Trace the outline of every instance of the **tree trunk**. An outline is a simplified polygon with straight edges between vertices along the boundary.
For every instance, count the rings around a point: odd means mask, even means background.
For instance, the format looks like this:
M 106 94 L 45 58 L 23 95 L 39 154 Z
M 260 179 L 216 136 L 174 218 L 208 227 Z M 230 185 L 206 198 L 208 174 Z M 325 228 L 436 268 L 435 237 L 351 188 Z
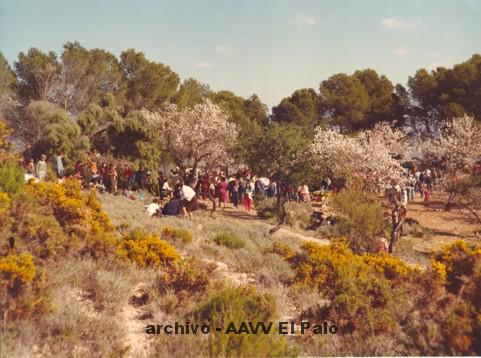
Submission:
M 448 212 L 451 210 L 453 202 L 454 202 L 454 194 L 450 193 L 448 196 L 448 199 L 445 205 L 444 209 L 447 213 Z
M 279 185 L 279 190 L 277 194 L 276 211 L 278 213 L 279 217 L 279 221 L 278 225 L 277 225 L 269 231 L 269 234 L 272 234 L 281 228 L 281 226 L 286 223 L 285 222 L 287 217 L 287 213 L 285 207 L 286 200 L 285 197 L 286 189 L 285 191 L 286 186 L 284 185 Z

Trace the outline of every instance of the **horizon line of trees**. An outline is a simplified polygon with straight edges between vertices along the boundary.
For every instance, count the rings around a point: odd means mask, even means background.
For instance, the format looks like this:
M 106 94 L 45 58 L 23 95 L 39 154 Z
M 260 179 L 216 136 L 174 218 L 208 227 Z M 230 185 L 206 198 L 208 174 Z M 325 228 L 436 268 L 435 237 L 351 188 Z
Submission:
M 301 148 L 306 141 L 312 139 L 317 127 L 334 128 L 345 134 L 373 128 L 378 123 L 383 122 L 429 136 L 439 130 L 446 118 L 459 117 L 466 114 L 481 120 L 481 55 L 475 54 L 468 60 L 449 68 L 439 67 L 435 70 L 419 69 L 408 81 L 407 87 L 393 83 L 386 77 L 371 69 L 358 70 L 352 74 L 338 73 L 320 82 L 318 89 L 306 88 L 297 90 L 274 106 L 270 115 L 267 107 L 255 93 L 247 99 L 228 91 L 212 91 L 209 86 L 189 77 L 181 83 L 180 76 L 168 66 L 148 59 L 144 53 L 129 49 L 122 52 L 118 58 L 108 51 L 97 48 L 89 50 L 75 42 L 66 42 L 60 55 L 31 48 L 26 52 L 20 52 L 12 68 L 0 52 L 0 118 L 13 128 L 16 141 L 24 147 L 31 145 L 35 154 L 61 150 L 73 158 L 77 152 L 95 149 L 135 161 L 141 160 L 154 166 L 159 159 L 159 153 L 146 145 L 151 137 L 143 124 L 142 111 L 160 112 L 164 110 L 167 104 L 174 104 L 181 109 L 191 108 L 207 99 L 222 109 L 236 126 L 238 131 L 235 153 L 245 163 L 259 162 L 261 153 L 252 147 L 266 146 L 261 151 Z M 284 136 L 286 143 L 276 143 L 280 135 Z

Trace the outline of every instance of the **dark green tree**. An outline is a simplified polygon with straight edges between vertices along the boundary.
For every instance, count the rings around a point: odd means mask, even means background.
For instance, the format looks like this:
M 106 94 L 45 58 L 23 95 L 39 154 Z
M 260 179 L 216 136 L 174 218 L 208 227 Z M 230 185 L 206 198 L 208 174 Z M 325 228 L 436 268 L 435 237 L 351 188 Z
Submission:
M 369 99 L 369 108 L 364 119 L 367 127 L 371 127 L 375 124 L 382 121 L 391 121 L 393 118 L 393 86 L 390 80 L 384 75 L 379 76 L 376 71 L 369 69 L 354 72 L 354 77 L 358 78 L 366 89 Z
M 17 83 L 17 79 L 15 74 L 5 58 L 0 51 L 0 95 L 7 94 L 12 94 L 14 91 Z
M 57 103 L 70 113 L 79 113 L 88 107 L 92 103 L 98 103 L 109 93 L 114 94 L 120 98 L 123 98 L 123 76 L 118 61 L 114 55 L 104 50 L 100 49 L 87 50 L 77 42 L 73 43 L 69 42 L 64 45 L 64 50 L 62 54 L 63 71 L 61 77 L 61 84 Z
M 289 123 L 299 125 L 309 131 L 320 123 L 319 97 L 313 89 L 309 88 L 310 89 L 301 89 L 297 90 L 289 97 L 283 99 L 278 106 L 273 107 L 273 111 L 272 120 L 281 123 Z
M 142 52 L 135 52 L 132 48 L 121 53 L 120 59 L 120 66 L 124 76 L 126 88 L 126 106 L 128 110 L 145 108 L 149 110 L 155 110 L 161 107 L 165 101 L 170 100 L 176 92 L 180 81 L 179 76 L 168 67 L 168 66 L 148 60 Z
M 320 88 L 321 107 L 324 117 L 330 120 L 333 125 L 338 125 L 343 132 L 353 131 L 364 128 L 369 124 L 366 121 L 366 113 L 368 113 L 370 107 L 369 98 L 369 94 L 365 87 L 359 78 L 345 74 L 336 74 L 321 83 Z
M 26 103 L 32 100 L 38 100 L 47 101 L 45 100 L 55 101 L 55 97 L 59 86 L 59 79 L 62 69 L 62 65 L 57 59 L 57 55 L 53 52 L 45 53 L 35 48 L 31 48 L 27 53 L 19 52 L 18 60 L 14 65 L 19 82 L 18 93 L 20 98 Z
M 203 98 L 207 97 L 211 91 L 208 85 L 203 84 L 193 78 L 189 78 L 183 82 L 180 86 L 178 91 L 171 100 L 181 108 L 190 107 L 196 104 L 201 103 Z

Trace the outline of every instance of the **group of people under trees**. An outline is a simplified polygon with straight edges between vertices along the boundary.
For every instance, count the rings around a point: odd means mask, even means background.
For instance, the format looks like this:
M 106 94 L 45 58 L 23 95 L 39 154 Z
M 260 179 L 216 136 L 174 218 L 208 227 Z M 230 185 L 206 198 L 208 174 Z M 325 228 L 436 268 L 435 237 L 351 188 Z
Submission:
M 87 153 L 87 159 L 85 164 L 80 161 L 76 162 L 71 172 L 65 172 L 62 151 L 55 154 L 51 161 L 52 168 L 59 180 L 69 177 L 79 180 L 83 187 L 94 187 L 114 194 L 120 192 L 131 199 L 144 199 L 144 193 L 149 192 L 155 199 L 146 208 L 151 216 L 172 216 L 182 214 L 191 218 L 193 212 L 199 208 L 199 198 L 212 201 L 214 211 L 217 204 L 221 208 L 229 207 L 238 208 L 242 205 L 245 211 L 250 212 L 253 206 L 253 201 L 276 197 L 282 188 L 288 201 L 308 203 L 312 201 L 318 201 L 319 197 L 311 192 L 307 184 L 299 186 L 277 182 L 269 178 L 254 175 L 247 169 L 228 174 L 220 170 L 212 171 L 184 170 L 177 167 L 166 174 L 159 170 L 154 178 L 151 171 L 141 164 L 135 169 L 132 163 L 108 163 L 98 152 Z M 419 194 L 425 205 L 428 205 L 434 187 L 440 184 L 445 168 L 442 162 L 428 162 L 421 168 L 414 165 L 401 174 L 401 179 L 389 181 L 386 185 L 380 178 L 375 181 L 376 192 L 380 193 L 383 188 L 385 198 L 392 208 L 392 235 L 389 243 L 384 239 L 377 250 L 393 253 L 402 231 L 402 225 L 407 215 L 407 204 L 414 199 L 415 192 Z M 40 181 L 45 181 L 49 170 L 49 163 L 46 155 L 42 154 L 37 162 L 32 159 L 24 162 L 26 178 L 35 178 Z M 321 194 L 328 192 L 335 194 L 343 184 L 325 177 L 317 188 Z M 366 182 L 375 182 L 370 178 L 366 178 Z
M 382 240 L 380 244 L 379 251 L 383 251 L 391 253 L 395 251 L 397 243 L 403 232 L 403 224 L 407 215 L 407 207 L 408 203 L 414 200 L 415 193 L 419 193 L 421 199 L 423 199 L 425 207 L 429 205 L 431 195 L 435 187 L 437 187 L 442 183 L 444 174 L 446 167 L 442 161 L 431 161 L 426 163 L 422 169 L 415 164 L 409 169 L 402 173 L 400 180 L 393 180 L 385 186 L 384 194 L 385 198 L 392 208 L 391 217 L 392 225 L 390 241 Z

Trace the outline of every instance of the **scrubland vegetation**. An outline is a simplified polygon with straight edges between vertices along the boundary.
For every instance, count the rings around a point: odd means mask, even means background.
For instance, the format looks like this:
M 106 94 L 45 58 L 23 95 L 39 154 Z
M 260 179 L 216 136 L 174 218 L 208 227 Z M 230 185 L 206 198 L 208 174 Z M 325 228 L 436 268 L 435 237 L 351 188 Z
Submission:
M 121 197 L 101 195 L 102 206 L 94 192 L 81 192 L 76 181 L 67 181 L 63 184 L 51 183 L 29 184 L 15 191 L 3 192 L 0 216 L 3 237 L 8 239 L 2 246 L 1 270 L 3 313 L 3 353 L 8 356 L 69 355 L 120 356 L 135 355 L 153 356 L 187 354 L 194 350 L 202 355 L 252 356 L 333 355 L 393 355 L 475 354 L 480 352 L 480 335 L 481 251 L 460 241 L 435 252 L 426 267 L 412 265 L 386 254 L 355 254 L 348 223 L 340 227 L 345 237 L 333 238 L 330 245 L 303 242 L 286 233 L 266 234 L 269 225 L 254 218 L 252 223 L 220 215 L 212 219 L 205 212 L 192 222 L 176 218 L 163 220 L 147 217 L 135 203 Z M 328 320 L 345 328 L 342 335 L 256 335 L 162 336 L 148 337 L 142 331 L 148 323 L 187 321 L 225 326 L 228 321 L 245 321 L 308 320 L 313 323 Z M 113 213 L 113 204 L 117 216 L 112 223 L 102 207 Z M 141 222 L 134 215 L 145 218 Z
M 223 356 L 481 355 L 481 249 L 464 241 L 454 241 L 434 251 L 417 252 L 413 244 L 425 241 L 437 233 L 411 217 L 405 223 L 405 235 L 394 255 L 375 253 L 379 238 L 389 234 L 390 217 L 372 189 L 376 172 L 381 180 L 403 173 L 401 159 L 415 138 L 422 138 L 419 153 L 443 157 L 447 166 L 444 193 L 449 194 L 449 204 L 462 206 L 479 222 L 480 185 L 473 167 L 479 164 L 479 136 L 481 56 L 477 55 L 452 69 L 418 70 L 405 88 L 368 69 L 349 75 L 339 73 L 321 82 L 319 89 L 300 89 L 282 100 L 269 116 L 266 106 L 254 95 L 246 99 L 227 91 L 215 92 L 192 78 L 183 82 L 168 66 L 148 60 L 143 53 L 127 50 L 117 57 L 101 49 L 88 50 L 77 43 L 66 43 L 60 57 L 33 48 L 19 55 L 14 72 L 0 54 L 0 215 L 0 290 L 2 306 L 2 355 L 10 357 L 92 356 L 96 357 Z M 177 217 L 151 217 L 145 213 L 144 202 L 119 195 L 95 192 L 71 178 L 60 183 L 50 168 L 45 182 L 24 182 L 24 168 L 12 141 L 29 157 L 64 152 L 66 174 L 72 174 L 75 161 L 84 161 L 96 152 L 114 166 L 124 161 L 132 165 L 144 164 L 156 175 L 160 160 L 176 164 L 184 170 L 202 165 L 213 168 L 235 163 L 249 166 L 253 173 L 267 176 L 284 188 L 291 184 L 319 186 L 321 178 L 329 177 L 341 184 L 330 199 L 326 208 L 336 214 L 336 224 L 310 230 L 314 205 L 286 201 L 281 189 L 276 199 L 255 199 L 256 215 L 235 216 L 236 210 L 195 211 L 193 221 Z M 339 335 L 227 335 L 223 334 L 170 336 L 145 334 L 147 324 L 182 322 L 225 326 L 230 321 L 279 321 L 333 322 L 343 328 Z M 472 73 L 467 84 L 462 73 Z

